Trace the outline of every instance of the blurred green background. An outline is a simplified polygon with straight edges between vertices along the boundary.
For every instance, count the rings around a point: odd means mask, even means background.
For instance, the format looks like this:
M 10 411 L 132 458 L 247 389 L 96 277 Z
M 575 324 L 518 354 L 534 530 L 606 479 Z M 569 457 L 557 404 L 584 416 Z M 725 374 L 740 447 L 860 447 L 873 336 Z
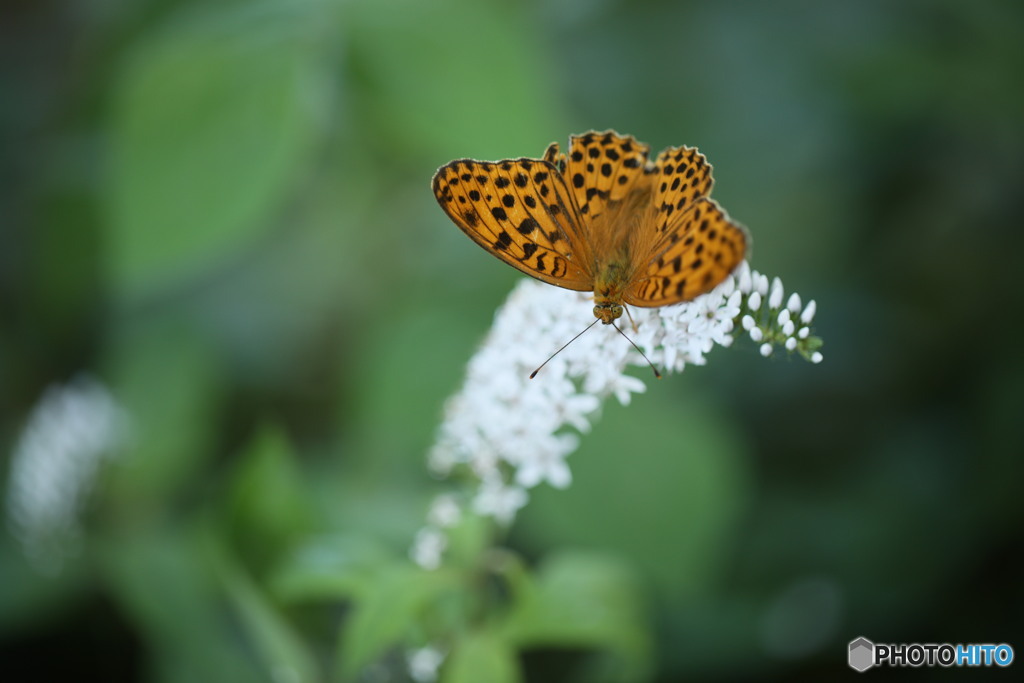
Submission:
M 708 365 L 661 381 L 624 408 L 612 402 L 570 461 L 576 481 L 567 492 L 538 488 L 506 541 L 534 567 L 572 551 L 628 574 L 628 602 L 653 646 L 630 677 L 654 680 L 819 680 L 846 673 L 846 643 L 861 634 L 877 642 L 1006 642 L 1023 649 L 1021 573 L 1024 463 L 1021 255 L 1024 251 L 1024 6 L 1017 2 L 720 3 L 606 0 L 513 3 L 472 0 L 275 0 L 213 3 L 164 0 L 6 3 L 0 17 L 0 445 L 5 471 L 30 413 L 48 387 L 87 373 L 103 382 L 134 419 L 132 444 L 102 471 L 84 514 L 82 548 L 50 574 L 29 563 L 10 528 L 0 535 L 0 662 L 5 680 L 250 681 L 333 680 L 360 600 L 351 569 L 402 560 L 439 484 L 424 466 L 443 405 L 518 274 L 486 255 L 448 221 L 428 190 L 433 170 L 452 159 L 533 156 L 572 133 L 613 128 L 660 147 L 696 144 L 715 166 L 715 196 L 753 235 L 752 265 L 819 303 L 816 331 L 825 341 L 823 364 L 760 358 L 750 342 L 711 354 Z M 524 649 L 518 659 L 527 680 L 620 680 L 594 649 L 568 641 Z M 358 680 L 403 680 L 388 659 Z M 873 671 L 919 681 L 934 671 Z

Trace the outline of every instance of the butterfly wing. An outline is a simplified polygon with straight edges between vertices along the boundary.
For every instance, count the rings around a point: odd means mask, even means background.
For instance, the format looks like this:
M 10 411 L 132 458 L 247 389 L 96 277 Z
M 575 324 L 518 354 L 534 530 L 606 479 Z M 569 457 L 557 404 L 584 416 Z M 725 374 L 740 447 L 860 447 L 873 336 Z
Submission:
M 667 222 L 665 233 L 649 263 L 631 281 L 624 294 L 625 303 L 641 307 L 656 307 L 688 301 L 711 290 L 723 281 L 739 264 L 744 258 L 749 240 L 745 229 L 730 219 L 716 202 L 706 197 L 699 197 L 693 200 L 687 194 L 683 214 L 673 212 L 673 218 Z
M 589 291 L 594 286 L 587 262 L 579 257 L 584 248 L 581 220 L 561 173 L 547 160 L 525 159 L 485 162 L 465 159 L 453 161 L 439 169 L 432 180 L 433 191 L 440 205 L 454 222 L 481 247 L 526 274 L 548 283 L 572 290 Z
M 567 158 L 565 154 L 561 152 L 558 142 L 552 142 L 546 150 L 543 156 L 543 160 L 551 164 L 557 168 L 559 172 L 564 174 L 567 166 Z
M 585 134 L 571 136 L 567 164 L 564 171 L 564 177 L 572 192 L 581 217 L 592 222 L 610 209 L 616 208 L 638 185 L 638 180 L 653 171 L 648 162 L 649 146 L 637 141 L 631 136 L 622 136 L 610 130 L 603 132 L 589 132 Z
M 674 229 L 682 216 L 693 207 L 700 198 L 709 196 L 713 185 L 711 166 L 703 155 L 694 147 L 669 147 L 660 153 L 654 163 L 655 173 L 654 180 L 655 188 L 653 205 L 656 211 L 656 224 L 658 232 L 663 235 Z
M 667 148 L 659 154 L 654 163 L 655 172 L 652 211 L 638 230 L 654 232 L 646 235 L 653 238 L 624 296 L 625 302 L 642 307 L 662 306 L 690 300 L 711 290 L 726 278 L 745 256 L 748 240 L 745 228 L 730 220 L 718 204 L 708 198 L 713 184 L 711 166 L 697 149 L 684 146 Z

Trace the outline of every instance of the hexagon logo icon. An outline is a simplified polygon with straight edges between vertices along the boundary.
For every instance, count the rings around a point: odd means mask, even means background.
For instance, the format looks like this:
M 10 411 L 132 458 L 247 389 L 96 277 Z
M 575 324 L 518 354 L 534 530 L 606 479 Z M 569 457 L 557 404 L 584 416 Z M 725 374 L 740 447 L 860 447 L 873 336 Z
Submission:
M 863 672 L 872 667 L 874 663 L 874 644 L 870 641 L 863 637 L 859 637 L 849 643 L 848 658 L 848 663 L 850 667 L 859 672 Z

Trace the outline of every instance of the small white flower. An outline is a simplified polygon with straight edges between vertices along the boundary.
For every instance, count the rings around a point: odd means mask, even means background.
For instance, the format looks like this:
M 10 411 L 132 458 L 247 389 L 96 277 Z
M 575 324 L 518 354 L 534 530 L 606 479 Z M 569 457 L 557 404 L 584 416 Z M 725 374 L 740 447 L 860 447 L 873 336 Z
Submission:
M 759 292 L 755 291 L 748 297 L 747 304 L 748 309 L 754 312 L 758 311 L 761 307 L 762 301 L 762 296 Z
M 765 357 L 770 356 L 773 350 L 772 344 L 768 343 L 763 343 L 760 348 L 760 354 Z
M 526 463 L 519 467 L 516 473 L 516 483 L 527 489 L 532 488 L 545 480 L 554 487 L 560 489 L 567 488 L 571 483 L 572 477 L 564 458 L 549 452 L 542 457 L 530 458 Z
M 787 309 L 794 315 L 800 312 L 801 306 L 801 300 L 799 294 L 793 293 L 789 298 L 787 302 Z
M 630 375 L 622 374 L 617 377 L 609 385 L 609 389 L 622 406 L 629 405 L 633 393 L 644 393 L 646 390 L 646 386 L 643 381 Z
M 810 333 L 810 329 L 806 326 L 799 329 L 797 336 L 802 340 L 807 339 Z
M 758 343 L 763 340 L 763 333 L 761 329 L 757 327 L 750 329 L 749 336 L 753 342 Z
M 427 516 L 428 522 L 442 528 L 447 528 L 455 525 L 460 521 L 462 511 L 454 495 L 448 494 L 441 494 L 435 498 L 431 505 Z
M 473 508 L 479 514 L 493 517 L 502 524 L 510 524 L 519 510 L 528 502 L 528 496 L 525 490 L 518 486 L 509 486 L 499 481 L 485 481 L 478 492 L 473 501 Z
M 744 315 L 741 320 L 741 326 L 745 331 L 749 331 L 754 327 L 756 323 L 751 315 Z
M 782 334 L 786 336 L 790 336 L 794 334 L 796 328 L 794 322 L 791 320 L 787 320 L 781 327 Z
M 813 352 L 810 359 L 812 363 L 817 364 L 823 361 L 823 355 L 819 352 Z
M 432 683 L 437 680 L 439 668 L 444 661 L 446 655 L 434 647 L 428 646 L 413 651 L 407 654 L 407 662 L 410 677 L 418 683 Z
M 796 349 L 797 345 L 797 339 L 793 337 L 788 337 L 785 342 L 784 346 L 788 351 L 792 351 Z
M 498 454 L 488 447 L 482 445 L 476 455 L 468 460 L 468 464 L 476 477 L 481 480 L 500 475 L 500 460 Z
M 440 566 L 443 553 L 447 545 L 447 536 L 438 529 L 427 526 L 418 531 L 409 553 L 412 560 L 421 567 L 428 570 L 435 570 Z
M 777 321 L 779 325 L 783 325 L 791 321 L 791 315 L 789 309 L 782 309 L 779 313 L 777 317 Z

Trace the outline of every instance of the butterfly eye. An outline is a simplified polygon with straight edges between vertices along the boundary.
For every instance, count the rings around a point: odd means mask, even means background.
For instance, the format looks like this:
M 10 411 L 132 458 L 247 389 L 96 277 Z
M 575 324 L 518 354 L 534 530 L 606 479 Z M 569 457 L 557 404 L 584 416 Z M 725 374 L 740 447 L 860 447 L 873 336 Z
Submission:
M 604 302 L 595 305 L 593 311 L 595 317 L 599 319 L 605 324 L 610 324 L 621 316 L 624 310 L 621 305 L 608 302 Z

